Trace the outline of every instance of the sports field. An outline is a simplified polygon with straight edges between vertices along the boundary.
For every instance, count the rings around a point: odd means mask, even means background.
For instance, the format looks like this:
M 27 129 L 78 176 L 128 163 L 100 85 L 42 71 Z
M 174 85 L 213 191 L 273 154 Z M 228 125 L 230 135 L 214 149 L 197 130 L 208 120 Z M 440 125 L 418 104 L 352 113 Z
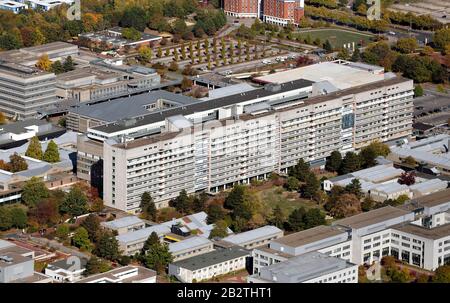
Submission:
M 355 42 L 355 46 L 360 45 L 364 46 L 373 41 L 375 35 L 363 33 L 342 29 L 312 29 L 310 30 L 305 30 L 299 32 L 300 37 L 304 39 L 309 35 L 311 38 L 311 42 L 318 38 L 319 38 L 323 44 L 327 39 L 328 39 L 334 48 L 341 48 L 345 44 Z

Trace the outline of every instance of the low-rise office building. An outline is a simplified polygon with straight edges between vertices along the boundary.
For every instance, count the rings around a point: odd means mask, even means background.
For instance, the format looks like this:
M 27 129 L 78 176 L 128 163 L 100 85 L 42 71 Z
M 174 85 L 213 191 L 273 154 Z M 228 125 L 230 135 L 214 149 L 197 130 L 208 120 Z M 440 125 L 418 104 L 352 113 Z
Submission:
M 158 44 L 162 38 L 161 36 L 157 36 L 145 33 L 140 33 L 139 39 L 135 40 L 130 40 L 123 37 L 123 32 L 124 28 L 118 27 L 115 27 L 98 32 L 84 33 L 78 35 L 80 44 L 90 47 L 94 46 L 105 49 L 137 48 L 145 45 L 150 46 L 154 46 Z
M 76 100 L 80 102 L 96 101 L 110 98 L 125 93 L 132 93 L 136 91 L 141 91 L 158 87 L 161 79 L 158 73 L 154 69 L 138 66 L 119 66 L 108 64 L 101 64 L 100 63 L 77 69 L 58 75 L 56 79 L 56 93 L 58 98 Z
M 128 216 L 110 221 L 102 222 L 100 223 L 102 227 L 103 227 L 114 232 L 118 235 L 122 235 L 127 233 L 132 232 L 145 228 L 146 226 L 145 222 L 138 217 L 136 216 Z
M 157 275 L 155 271 L 150 269 L 145 268 L 140 266 L 127 266 L 114 269 L 104 273 L 96 274 L 80 280 L 75 283 L 156 283 L 156 279 Z
M 119 245 L 119 249 L 123 255 L 135 255 L 136 253 L 140 253 L 143 247 L 145 242 L 154 231 L 162 241 L 163 236 L 170 233 L 170 228 L 166 226 L 159 224 L 123 234 L 116 236 Z
M 81 279 L 83 273 L 86 269 L 87 259 L 79 259 L 79 262 L 73 260 L 69 259 L 64 259 L 48 264 L 45 270 L 45 275 L 46 275 L 52 278 L 54 282 L 60 282 L 58 283 L 69 282 L 74 282 Z
M 264 267 L 259 272 L 248 277 L 246 282 L 253 283 L 358 283 L 358 265 L 349 262 L 345 260 L 317 252 L 311 252 L 299 256 L 293 257 L 285 261 L 279 263 Z
M 236 247 L 220 249 L 204 254 L 169 264 L 169 275 L 172 275 L 182 282 L 187 283 L 196 282 L 209 279 L 232 272 L 246 269 L 247 265 L 247 258 L 250 256 L 250 252 L 242 248 Z
M 173 262 L 178 261 L 197 256 L 206 253 L 208 253 L 214 250 L 214 246 L 213 242 L 206 238 L 197 236 L 192 236 L 180 241 L 169 244 L 169 250 L 173 257 Z
M 271 241 L 283 237 L 284 231 L 274 226 L 268 225 L 241 233 L 228 236 L 222 239 L 224 241 L 229 242 L 235 245 L 243 247 L 247 249 L 251 249 L 260 246 L 268 244 Z
M 13 252 L 2 252 L 0 255 L 0 283 L 51 283 L 52 279 L 45 275 L 34 271 L 34 261 L 32 258 L 23 256 L 20 254 Z

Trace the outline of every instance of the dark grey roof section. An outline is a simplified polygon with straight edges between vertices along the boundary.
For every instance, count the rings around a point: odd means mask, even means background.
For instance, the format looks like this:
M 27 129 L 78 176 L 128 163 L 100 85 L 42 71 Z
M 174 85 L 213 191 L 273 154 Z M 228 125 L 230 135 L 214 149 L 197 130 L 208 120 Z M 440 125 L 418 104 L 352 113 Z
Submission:
M 196 99 L 179 94 L 176 94 L 161 90 L 160 90 L 142 94 L 136 95 L 93 104 L 85 103 L 81 103 L 77 106 L 69 109 L 69 112 L 75 113 L 87 117 L 109 122 L 113 122 L 127 118 L 131 118 L 148 114 L 150 112 L 144 107 L 146 105 L 154 103 L 161 99 L 165 100 L 176 105 L 187 105 L 198 102 Z
M 234 246 L 234 247 L 222 249 L 219 249 L 215 251 L 190 258 L 173 263 L 173 265 L 179 267 L 187 269 L 192 271 L 200 269 L 225 262 L 226 261 L 231 260 L 245 256 L 249 256 L 250 252 L 238 246 Z
M 68 269 L 74 266 L 74 262 L 68 259 L 63 259 L 58 261 L 57 261 L 50 264 L 48 265 L 50 266 L 67 270 L 70 270 Z M 80 269 L 86 268 L 85 267 L 87 263 L 87 260 L 83 258 L 79 258 L 80 262 Z
M 115 123 L 99 126 L 94 128 L 95 130 L 107 133 L 112 133 L 127 129 L 163 121 L 170 116 L 179 115 L 189 115 L 194 113 L 232 105 L 239 103 L 286 92 L 311 86 L 314 82 L 308 80 L 301 79 L 273 86 L 271 85 L 265 87 L 244 93 L 229 96 L 195 103 L 190 105 L 168 109 L 146 115 L 140 119 L 134 124 L 127 127 L 119 123 Z M 275 89 L 267 89 L 272 86 Z

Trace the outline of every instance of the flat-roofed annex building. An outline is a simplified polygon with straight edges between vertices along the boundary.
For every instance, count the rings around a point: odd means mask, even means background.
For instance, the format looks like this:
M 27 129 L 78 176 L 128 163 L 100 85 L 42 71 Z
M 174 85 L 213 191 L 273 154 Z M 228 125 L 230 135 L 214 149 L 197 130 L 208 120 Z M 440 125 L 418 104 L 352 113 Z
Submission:
M 311 252 L 303 255 L 297 256 L 273 265 L 263 267 L 259 272 L 248 277 L 247 280 L 250 283 L 358 283 L 358 265 L 349 262 L 345 260 L 317 252 Z

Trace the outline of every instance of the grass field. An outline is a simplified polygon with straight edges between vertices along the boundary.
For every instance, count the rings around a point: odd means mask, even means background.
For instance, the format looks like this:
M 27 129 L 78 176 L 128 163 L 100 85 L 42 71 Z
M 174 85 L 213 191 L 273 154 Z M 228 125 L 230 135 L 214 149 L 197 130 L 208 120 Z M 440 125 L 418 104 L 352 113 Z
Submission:
M 307 209 L 312 208 L 320 208 L 316 202 L 309 200 L 300 198 L 298 193 L 291 192 L 293 193 L 287 192 L 281 187 L 273 187 L 258 191 L 257 193 L 260 197 L 262 202 L 268 207 L 273 209 L 278 206 L 282 209 L 285 215 L 289 215 L 293 210 L 299 208 L 303 206 Z
M 336 29 L 313 29 L 299 32 L 299 36 L 304 39 L 309 35 L 313 41 L 318 38 L 319 38 L 323 44 L 327 39 L 328 39 L 334 48 L 342 48 L 343 44 L 355 42 L 355 46 L 362 44 L 364 46 L 373 41 L 374 37 L 373 35 L 364 33 L 360 33 L 348 30 Z

